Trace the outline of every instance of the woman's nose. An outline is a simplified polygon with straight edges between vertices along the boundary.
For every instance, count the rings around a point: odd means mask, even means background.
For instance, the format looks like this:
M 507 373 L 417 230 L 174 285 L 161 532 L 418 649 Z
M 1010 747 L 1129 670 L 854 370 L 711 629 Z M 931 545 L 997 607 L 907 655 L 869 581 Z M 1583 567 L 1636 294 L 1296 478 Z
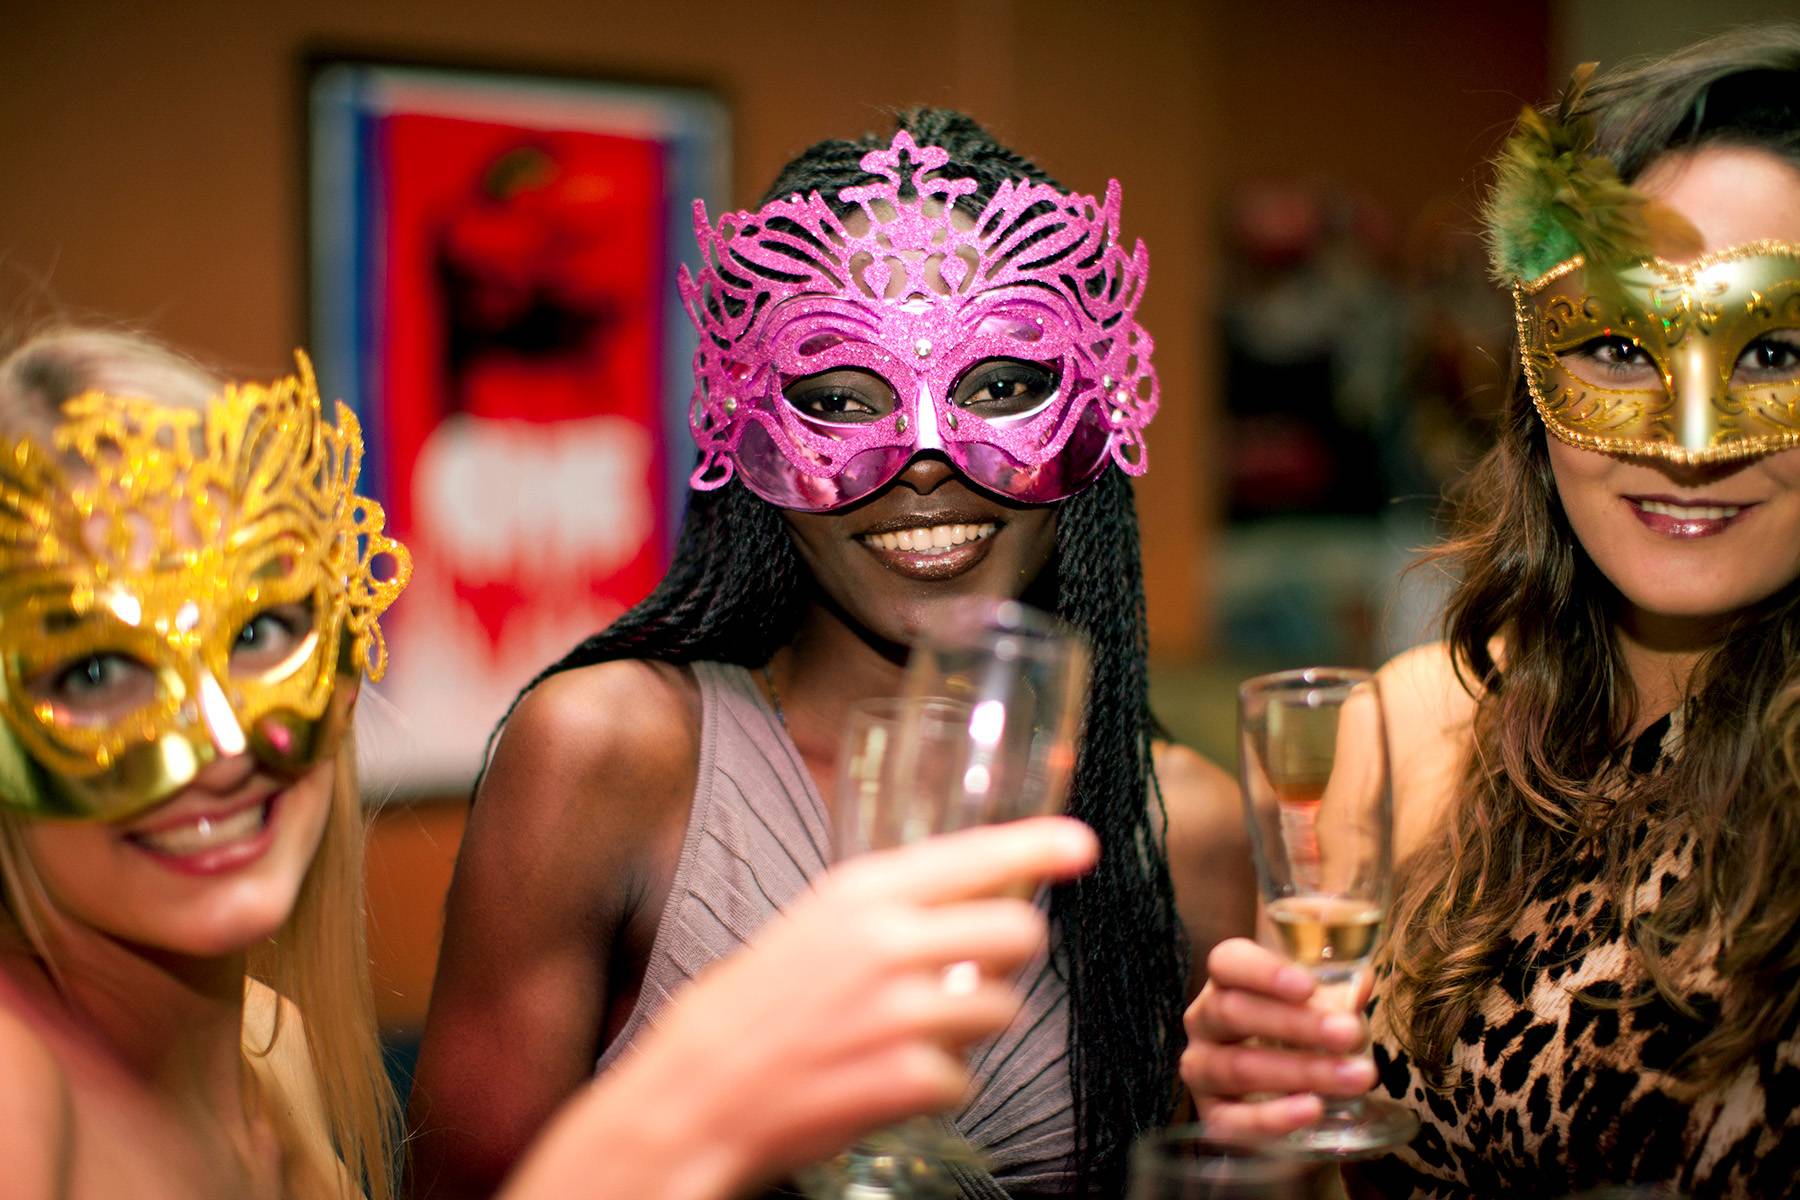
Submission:
M 954 469 L 941 453 L 931 451 L 916 455 L 898 477 L 898 482 L 922 495 L 929 494 L 946 481 L 956 476 Z
M 204 765 L 195 775 L 188 786 L 223 795 L 234 791 L 245 783 L 258 767 L 256 761 L 250 754 L 241 752 L 233 754 L 220 754 Z

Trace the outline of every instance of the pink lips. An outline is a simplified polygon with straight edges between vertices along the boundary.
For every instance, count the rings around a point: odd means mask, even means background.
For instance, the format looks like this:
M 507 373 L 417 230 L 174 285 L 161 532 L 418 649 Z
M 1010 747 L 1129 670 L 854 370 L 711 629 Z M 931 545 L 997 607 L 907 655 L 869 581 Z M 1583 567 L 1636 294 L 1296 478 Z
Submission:
M 1633 514 L 1647 529 L 1664 536 L 1681 539 L 1695 539 L 1714 536 L 1740 522 L 1759 505 L 1754 502 L 1740 502 L 1703 498 L 1681 498 L 1661 495 L 1624 497 Z

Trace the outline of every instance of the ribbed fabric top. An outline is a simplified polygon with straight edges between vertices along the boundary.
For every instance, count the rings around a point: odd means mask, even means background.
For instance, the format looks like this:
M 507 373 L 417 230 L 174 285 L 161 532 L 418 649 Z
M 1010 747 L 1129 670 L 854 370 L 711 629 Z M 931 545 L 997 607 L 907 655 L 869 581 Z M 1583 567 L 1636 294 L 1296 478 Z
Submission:
M 829 861 L 831 842 L 827 813 L 795 745 L 746 670 L 732 665 L 703 662 L 691 666 L 702 698 L 701 750 L 687 831 L 637 1002 L 620 1034 L 604 1051 L 597 1066 L 604 1070 L 677 991 L 711 961 L 740 949 L 759 927 L 804 892 Z M 1062 1194 L 1072 1185 L 1074 1128 L 1067 1059 L 1067 993 L 1046 957 L 1026 967 L 1027 999 L 1022 1013 L 1000 1037 L 974 1051 L 976 1093 L 954 1123 L 969 1141 L 984 1152 L 996 1179 L 1015 1197 Z

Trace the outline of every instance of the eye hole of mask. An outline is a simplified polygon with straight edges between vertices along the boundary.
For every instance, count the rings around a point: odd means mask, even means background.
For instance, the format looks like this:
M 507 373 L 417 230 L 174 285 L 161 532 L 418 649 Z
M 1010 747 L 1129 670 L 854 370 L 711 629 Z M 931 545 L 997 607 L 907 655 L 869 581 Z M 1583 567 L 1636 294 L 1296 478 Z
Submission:
M 240 628 L 233 643 L 230 661 L 232 673 L 261 674 L 280 667 L 306 648 L 309 637 L 315 630 L 313 607 L 310 602 L 297 602 L 273 606 L 255 615 Z
M 1800 330 L 1784 329 L 1762 335 L 1745 348 L 1734 365 L 1730 382 L 1732 386 L 1750 387 L 1800 381 Z
M 53 665 L 27 681 L 27 689 L 35 702 L 49 704 L 52 724 L 68 727 L 104 726 L 121 720 L 151 703 L 158 694 L 158 680 L 153 670 L 141 661 L 122 652 L 104 650 Z
M 865 424 L 880 420 L 896 410 L 896 398 L 892 387 L 882 378 L 868 371 L 851 368 L 840 368 L 796 379 L 784 386 L 783 395 L 790 406 L 807 418 L 833 424 Z
M 1578 347 L 1557 353 L 1558 362 L 1579 380 L 1600 388 L 1637 391 L 1663 390 L 1663 379 L 1659 366 L 1649 352 L 1631 338 L 1619 335 L 1609 335 L 1591 339 Z
M 1026 415 L 1043 408 L 1055 396 L 1059 381 L 1057 370 L 1043 364 L 1008 358 L 984 360 L 972 367 L 959 379 L 952 396 L 956 405 L 989 421 Z

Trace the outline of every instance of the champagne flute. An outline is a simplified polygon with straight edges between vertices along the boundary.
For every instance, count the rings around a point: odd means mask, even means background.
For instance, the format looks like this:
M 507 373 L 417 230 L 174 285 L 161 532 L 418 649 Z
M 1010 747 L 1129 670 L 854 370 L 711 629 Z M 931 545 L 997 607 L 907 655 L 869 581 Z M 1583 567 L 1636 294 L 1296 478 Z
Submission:
M 1011 601 L 971 601 L 950 606 L 914 643 L 898 698 L 860 702 L 849 707 L 840 757 L 833 837 L 838 858 L 984 824 L 1061 811 L 1071 782 L 1087 676 L 1087 653 L 1080 637 L 1048 616 Z M 800 1175 L 807 1194 L 827 1200 L 869 1200 L 887 1195 L 918 1200 L 959 1195 L 956 1170 L 980 1167 L 980 1155 L 941 1121 L 918 1119 L 869 1136 L 841 1155 Z M 945 970 L 944 987 L 968 988 L 979 980 L 975 963 L 958 963 Z
M 1240 773 L 1246 813 L 1265 910 L 1287 957 L 1311 970 L 1320 983 L 1317 1000 L 1353 1011 L 1360 1002 L 1386 910 L 1391 879 L 1393 825 L 1384 717 L 1377 682 L 1367 671 L 1321 667 L 1251 678 L 1239 688 Z M 1288 1149 L 1320 1157 L 1350 1159 L 1380 1154 L 1409 1141 L 1419 1124 L 1413 1112 L 1384 1098 L 1326 1099 L 1322 1120 L 1283 1139 Z
M 903 723 L 895 749 L 897 778 L 910 796 L 903 805 L 934 812 L 934 833 L 1062 811 L 1073 774 L 1088 676 L 1088 653 L 1081 637 L 1056 619 L 1017 602 L 976 599 L 952 604 L 914 641 L 901 689 L 901 699 L 916 706 L 913 719 Z

